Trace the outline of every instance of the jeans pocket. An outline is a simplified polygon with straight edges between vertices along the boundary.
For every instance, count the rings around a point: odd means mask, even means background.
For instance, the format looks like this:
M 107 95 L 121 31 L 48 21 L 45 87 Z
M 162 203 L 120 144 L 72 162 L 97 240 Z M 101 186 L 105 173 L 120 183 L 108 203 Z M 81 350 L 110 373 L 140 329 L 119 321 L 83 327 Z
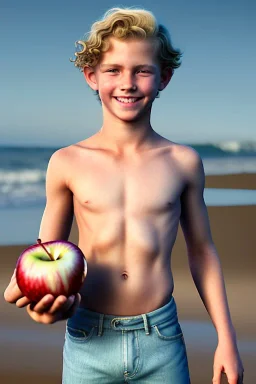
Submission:
M 183 338 L 183 334 L 180 326 L 179 323 L 172 324 L 169 322 L 164 322 L 153 326 L 154 329 L 159 339 L 166 340 L 173 341 L 178 340 Z
M 67 335 L 72 341 L 79 342 L 83 343 L 88 341 L 93 335 L 95 328 L 95 326 L 82 327 L 84 328 L 82 329 L 80 329 L 72 327 L 68 325 L 66 327 L 66 333 Z

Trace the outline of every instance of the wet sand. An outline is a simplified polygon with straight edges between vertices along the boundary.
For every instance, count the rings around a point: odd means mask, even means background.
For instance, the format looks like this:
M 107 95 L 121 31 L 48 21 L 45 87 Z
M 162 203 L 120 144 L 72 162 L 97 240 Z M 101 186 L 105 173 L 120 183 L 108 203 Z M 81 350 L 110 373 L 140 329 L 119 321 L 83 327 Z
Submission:
M 255 324 L 256 314 L 255 298 L 256 286 L 255 272 L 256 262 L 255 254 L 256 244 L 255 228 L 256 206 L 236 206 L 232 207 L 208 207 L 213 239 L 221 259 L 232 317 L 237 332 L 238 342 L 245 369 L 245 384 L 256 384 L 255 362 L 256 358 L 256 328 Z M 65 322 L 58 323 L 48 326 L 36 323 L 29 318 L 25 309 L 18 309 L 13 305 L 6 303 L 1 294 L 0 303 L 0 384 L 34 383 L 61 384 L 62 350 L 64 340 Z M 212 364 L 217 340 L 214 328 L 196 290 L 188 267 L 185 242 L 180 227 L 173 253 L 172 266 L 174 275 L 175 287 L 174 294 L 178 307 L 178 311 L 186 342 L 190 368 L 192 384 L 210 384 L 212 377 Z M 11 246 L 0 246 L 1 261 L 0 278 L 1 293 L 3 292 L 10 278 L 19 254 L 31 244 L 22 244 Z M 256 175 L 234 175 L 222 176 L 210 176 L 206 178 L 206 186 L 210 188 L 236 188 L 255 189 Z M 74 221 L 69 241 L 77 243 L 78 237 L 76 222 Z
M 222 188 L 243 189 L 256 189 L 256 174 L 249 174 L 243 173 L 245 174 L 217 175 L 206 176 L 206 185 L 204 185 L 208 188 Z

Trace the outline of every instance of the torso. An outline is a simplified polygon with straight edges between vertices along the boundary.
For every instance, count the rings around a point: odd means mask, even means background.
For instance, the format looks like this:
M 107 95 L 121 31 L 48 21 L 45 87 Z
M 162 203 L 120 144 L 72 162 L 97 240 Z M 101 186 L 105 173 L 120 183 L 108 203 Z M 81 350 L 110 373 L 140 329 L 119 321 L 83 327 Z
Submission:
M 173 290 L 173 280 L 170 262 L 171 253 L 176 238 L 181 211 L 180 198 L 184 185 L 177 159 L 177 145 L 164 138 L 157 146 L 125 158 L 116 156 L 113 152 L 100 148 L 90 138 L 69 147 L 69 164 L 70 164 L 68 185 L 73 194 L 74 211 L 79 231 L 79 246 L 85 255 L 88 266 L 88 272 L 81 293 L 81 306 L 97 312 L 123 316 L 135 315 L 152 311 L 164 305 L 170 300 Z

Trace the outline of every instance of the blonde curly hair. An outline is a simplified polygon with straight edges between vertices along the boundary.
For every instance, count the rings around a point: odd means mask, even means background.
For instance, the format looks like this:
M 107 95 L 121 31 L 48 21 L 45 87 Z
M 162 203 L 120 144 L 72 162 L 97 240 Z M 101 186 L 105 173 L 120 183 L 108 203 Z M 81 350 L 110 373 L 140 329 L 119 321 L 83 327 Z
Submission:
M 124 40 L 128 38 L 142 38 L 140 39 L 153 38 L 159 42 L 158 57 L 161 64 L 161 68 L 170 67 L 174 70 L 180 66 L 181 52 L 172 46 L 171 39 L 168 30 L 162 25 L 157 23 L 157 20 L 151 12 L 143 9 L 123 8 L 113 7 L 106 12 L 101 20 L 95 22 L 92 26 L 90 31 L 86 33 L 83 39 L 74 44 L 82 46 L 82 50 L 75 52 L 76 59 L 70 59 L 82 72 L 84 67 L 88 66 L 92 67 L 96 66 L 100 57 L 101 53 L 106 52 L 109 47 L 108 37 L 113 37 Z

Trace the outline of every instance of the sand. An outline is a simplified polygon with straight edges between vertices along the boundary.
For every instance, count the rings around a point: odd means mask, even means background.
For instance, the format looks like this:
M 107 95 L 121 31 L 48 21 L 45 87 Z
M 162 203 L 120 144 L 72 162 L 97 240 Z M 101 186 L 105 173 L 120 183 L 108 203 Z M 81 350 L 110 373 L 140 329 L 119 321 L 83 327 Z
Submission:
M 256 175 L 254 174 L 249 174 L 243 173 L 245 174 L 218 175 L 214 176 L 216 175 L 208 176 L 206 178 L 206 187 L 209 188 L 222 188 L 243 189 L 256 189 Z
M 256 288 L 255 270 L 256 262 L 255 254 L 256 244 L 255 228 L 256 206 L 237 206 L 233 207 L 208 207 L 209 216 L 213 239 L 221 259 L 232 318 L 236 329 L 239 347 L 245 370 L 245 384 L 256 384 L 255 364 L 256 360 L 256 328 L 255 324 L 256 314 L 255 296 Z M 36 323 L 27 316 L 26 309 L 19 309 L 12 305 L 5 302 L 2 295 L 0 301 L 0 384 L 36 383 L 61 384 L 62 350 L 64 339 L 65 323 L 61 322 L 48 326 Z M 183 330 L 187 347 L 192 384 L 204 384 L 211 383 L 212 375 L 212 363 L 217 340 L 215 330 L 194 286 L 187 262 L 185 242 L 180 228 L 174 248 L 172 265 L 174 276 L 175 286 L 174 295 L 177 303 L 179 316 Z M 0 286 L 2 293 L 8 283 L 19 254 L 31 244 L 22 244 L 15 246 L 0 246 L 1 262 L 0 277 Z M 212 176 L 206 177 L 206 186 L 212 188 L 236 188 L 255 189 L 256 175 L 245 175 Z M 70 240 L 77 244 L 78 236 L 76 223 L 74 219 Z

